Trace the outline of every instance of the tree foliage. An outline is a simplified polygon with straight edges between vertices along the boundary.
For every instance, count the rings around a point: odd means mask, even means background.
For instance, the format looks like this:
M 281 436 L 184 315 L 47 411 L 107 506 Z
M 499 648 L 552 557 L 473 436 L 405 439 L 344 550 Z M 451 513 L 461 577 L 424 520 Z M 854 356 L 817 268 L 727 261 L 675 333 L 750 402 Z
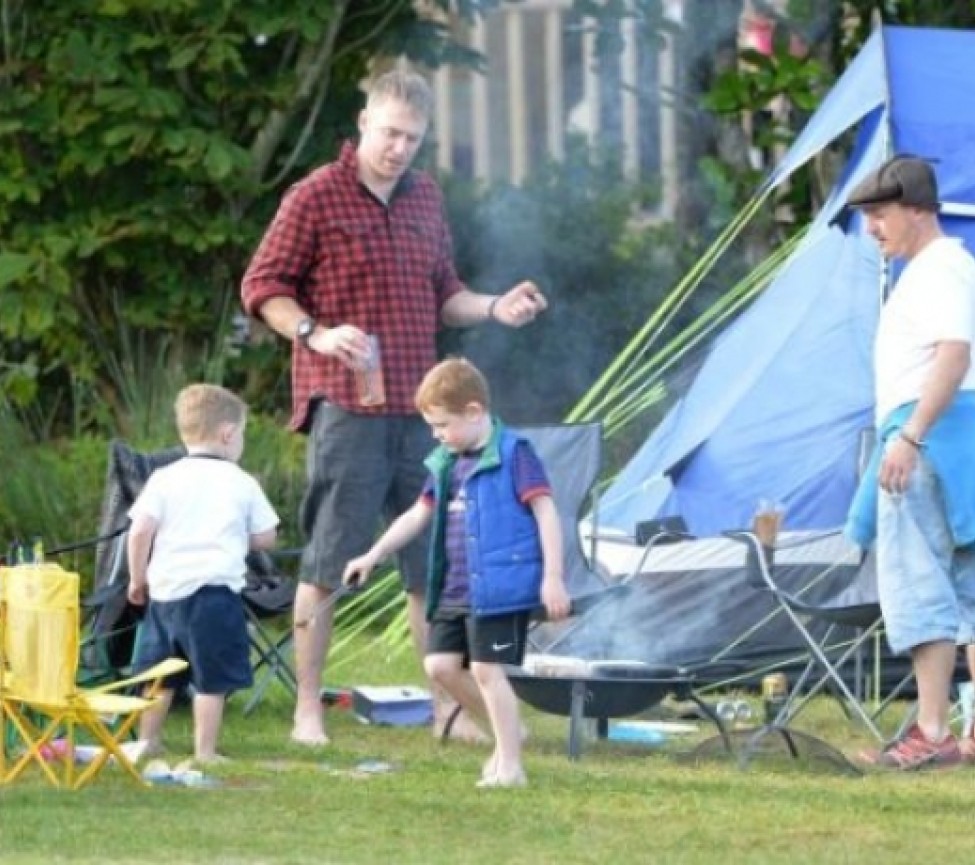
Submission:
M 402 54 L 433 68 L 444 62 L 477 63 L 478 58 L 453 43 L 445 26 L 420 12 L 451 9 L 468 18 L 500 5 L 496 0 L 186 0 L 0 0 L 0 341 L 0 387 L 5 398 L 32 409 L 47 424 L 118 428 L 134 414 L 142 381 L 169 367 L 175 379 L 200 374 L 215 357 L 224 358 L 240 274 L 284 187 L 313 166 L 334 156 L 337 140 L 350 132 L 361 97 L 358 85 L 374 64 Z M 975 2 L 936 3 L 919 0 L 793 0 L 784 6 L 755 2 L 776 18 L 780 38 L 771 56 L 738 57 L 734 46 L 742 0 L 689 3 L 679 28 L 664 16 L 662 0 L 574 0 L 575 15 L 596 23 L 599 53 L 620 49 L 620 18 L 636 18 L 641 40 L 676 39 L 686 68 L 672 97 L 680 110 L 683 207 L 678 215 L 679 245 L 661 227 L 642 234 L 630 231 L 635 192 L 624 202 L 618 180 L 596 172 L 584 178 L 577 202 L 550 171 L 521 189 L 493 189 L 471 205 L 470 215 L 453 210 L 464 274 L 478 287 L 498 289 L 516 262 L 566 296 L 570 315 L 582 319 L 607 339 L 586 345 L 586 362 L 572 366 L 554 329 L 540 330 L 548 362 L 590 373 L 681 263 L 673 249 L 689 254 L 732 214 L 754 181 L 747 150 L 785 143 L 868 33 L 872 21 L 970 27 L 975 21 Z M 783 97 L 794 107 L 785 124 L 766 127 L 754 141 L 743 140 L 739 116 Z M 287 400 L 281 346 L 248 348 L 250 369 L 266 366 L 275 400 Z M 578 390 L 572 384 L 559 396 L 539 382 L 531 390 L 550 415 Z M 810 46 L 809 60 L 801 61 L 782 48 L 795 32 Z M 529 223 L 541 228 L 544 248 L 522 244 Z M 794 208 L 814 207 L 815 196 L 794 188 Z M 508 359 L 502 365 L 507 375 L 531 359 Z M 489 342 L 489 336 L 467 334 L 464 347 Z
M 198 364 L 224 335 L 242 266 L 286 183 L 334 150 L 334 139 L 349 130 L 360 97 L 358 84 L 375 58 L 404 54 L 433 67 L 446 59 L 472 62 L 473 57 L 452 44 L 444 25 L 420 16 L 411 0 L 290 0 L 278 3 L 253 0 L 2 0 L 0 127 L 5 143 L 0 154 L 0 332 L 4 345 L 0 378 L 6 394 L 21 403 L 35 402 L 48 412 L 69 410 L 85 424 L 99 410 L 124 418 L 125 379 L 138 375 L 124 349 L 127 334 L 137 332 L 149 357 L 165 351 L 178 366 Z M 70 406 L 45 400 L 47 394 L 72 395 Z M 485 4 L 467 0 L 460 10 L 470 16 Z

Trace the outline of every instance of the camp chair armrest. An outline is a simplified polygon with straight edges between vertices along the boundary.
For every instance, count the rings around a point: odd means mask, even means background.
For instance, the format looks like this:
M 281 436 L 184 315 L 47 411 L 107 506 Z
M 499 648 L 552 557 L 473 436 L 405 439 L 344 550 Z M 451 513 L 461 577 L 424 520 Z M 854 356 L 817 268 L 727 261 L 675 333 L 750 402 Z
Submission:
M 764 544 L 755 532 L 746 530 L 730 530 L 723 533 L 725 537 L 745 544 L 747 548 L 746 565 L 747 576 L 749 581 L 753 586 L 766 589 L 776 595 L 780 594 L 780 589 L 774 580 L 773 571 L 775 549 Z
M 139 673 L 124 679 L 109 683 L 89 690 L 93 694 L 104 694 L 127 689 L 135 685 L 152 682 L 175 675 L 187 669 L 188 664 L 185 660 L 176 658 L 169 658 Z

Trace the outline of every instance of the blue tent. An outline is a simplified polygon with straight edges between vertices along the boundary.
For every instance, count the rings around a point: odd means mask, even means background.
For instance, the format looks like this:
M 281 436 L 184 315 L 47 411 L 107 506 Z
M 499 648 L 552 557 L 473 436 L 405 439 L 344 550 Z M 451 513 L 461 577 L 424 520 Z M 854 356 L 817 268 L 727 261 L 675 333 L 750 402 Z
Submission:
M 679 513 L 695 535 L 706 536 L 748 524 L 760 499 L 784 504 L 788 529 L 825 529 L 842 525 L 854 489 L 861 433 L 873 424 L 872 343 L 881 297 L 889 277 L 873 241 L 863 234 L 858 217 L 844 219 L 843 204 L 850 188 L 892 153 L 912 153 L 932 160 L 938 175 L 944 228 L 975 250 L 975 109 L 970 94 L 975 75 L 975 31 L 886 27 L 875 32 L 829 94 L 765 185 L 774 188 L 847 130 L 856 129 L 854 152 L 805 239 L 762 295 L 716 341 L 692 385 L 601 497 L 599 525 L 631 533 L 640 520 Z

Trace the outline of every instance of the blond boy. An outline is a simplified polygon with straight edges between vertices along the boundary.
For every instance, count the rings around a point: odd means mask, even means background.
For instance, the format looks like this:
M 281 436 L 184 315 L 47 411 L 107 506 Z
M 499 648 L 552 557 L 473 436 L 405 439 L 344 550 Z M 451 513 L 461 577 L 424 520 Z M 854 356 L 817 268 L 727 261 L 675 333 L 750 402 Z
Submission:
M 237 465 L 244 447 L 246 406 L 236 395 L 217 385 L 193 384 L 180 391 L 175 404 L 176 423 L 188 456 L 154 472 L 129 512 L 131 520 L 127 543 L 130 578 L 127 597 L 135 605 L 148 605 L 136 655 L 136 668 L 147 667 L 166 657 L 183 657 L 190 663 L 186 677 L 193 687 L 194 755 L 203 764 L 218 759 L 217 742 L 227 695 L 252 684 L 245 616 L 240 593 L 244 586 L 246 552 L 274 546 L 278 518 L 257 481 Z M 140 734 L 150 753 L 160 750 L 162 729 L 176 686 L 183 683 L 173 681 L 164 691 L 160 703 L 143 716 Z

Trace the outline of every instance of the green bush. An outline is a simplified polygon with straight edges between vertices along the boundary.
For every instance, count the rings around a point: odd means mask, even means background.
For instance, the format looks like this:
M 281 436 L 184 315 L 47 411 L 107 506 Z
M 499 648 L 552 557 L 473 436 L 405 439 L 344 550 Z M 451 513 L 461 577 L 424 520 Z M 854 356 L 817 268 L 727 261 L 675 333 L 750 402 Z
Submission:
M 106 469 L 107 442 L 95 435 L 33 443 L 13 414 L 0 410 L 0 475 L 4 480 L 0 506 L 0 541 L 4 554 L 13 540 L 28 542 L 35 537 L 40 537 L 48 550 L 97 535 Z M 84 574 L 92 572 L 95 549 L 89 548 L 66 556 L 61 563 Z

